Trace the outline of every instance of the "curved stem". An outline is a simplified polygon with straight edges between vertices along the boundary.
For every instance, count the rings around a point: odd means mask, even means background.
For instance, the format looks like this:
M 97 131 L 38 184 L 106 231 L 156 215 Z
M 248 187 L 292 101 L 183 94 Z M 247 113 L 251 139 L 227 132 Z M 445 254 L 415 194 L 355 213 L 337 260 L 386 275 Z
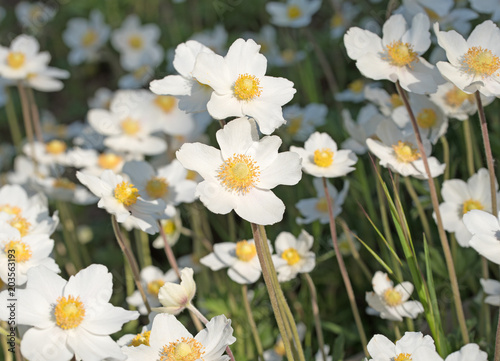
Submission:
M 308 273 L 304 273 L 304 277 L 307 283 L 310 290 L 312 307 L 313 315 L 315 323 L 316 332 L 318 339 L 319 348 L 322 356 L 323 361 L 327 361 L 327 359 L 324 348 L 324 339 L 321 324 L 319 309 L 317 299 L 317 293 L 316 288 L 313 281 L 311 277 Z
M 264 360 L 263 353 L 263 349 L 262 345 L 258 331 L 253 315 L 250 303 L 248 299 L 248 287 L 245 283 L 242 287 L 242 295 L 243 301 L 252 333 L 255 343 L 257 350 L 258 355 L 260 360 Z
M 420 218 L 422 225 L 424 229 L 425 235 L 430 245 L 434 244 L 432 240 L 432 235 L 430 231 L 430 226 L 423 207 L 421 203 L 417 193 L 415 190 L 409 177 L 404 177 L 404 181 L 408 192 L 414 203 Z

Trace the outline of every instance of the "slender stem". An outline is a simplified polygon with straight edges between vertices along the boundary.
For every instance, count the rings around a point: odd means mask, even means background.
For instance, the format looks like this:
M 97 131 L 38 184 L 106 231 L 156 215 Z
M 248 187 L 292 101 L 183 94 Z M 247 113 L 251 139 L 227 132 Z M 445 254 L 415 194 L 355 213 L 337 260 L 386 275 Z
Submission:
M 327 359 L 324 348 L 324 339 L 322 330 L 321 326 L 321 322 L 318 304 L 317 297 L 317 293 L 316 288 L 313 281 L 311 277 L 308 273 L 304 273 L 304 277 L 308 285 L 310 291 L 313 315 L 315 323 L 316 333 L 318 338 L 318 342 L 323 361 L 327 361 Z
M 346 289 L 353 314 L 365 355 L 368 356 L 367 345 L 367 339 L 356 303 L 353 289 L 344 263 L 343 258 L 338 245 L 338 241 L 336 233 L 335 217 L 333 211 L 333 200 L 330 195 L 327 185 L 327 181 L 325 177 L 323 177 L 323 185 L 327 202 L 330 221 L 330 229 L 333 245 L 340 270 Z
M 56 201 L 57 209 L 58 207 L 60 213 L 63 233 L 65 243 L 71 260 L 75 268 L 79 270 L 83 268 L 83 264 L 82 260 L 80 256 L 79 243 L 75 231 L 75 226 L 70 214 L 66 203 L 62 201 Z
M 369 269 L 360 256 L 358 251 L 355 246 L 351 231 L 348 226 L 344 219 L 338 218 L 344 233 L 346 236 L 352 254 L 354 259 L 355 259 L 359 266 L 361 270 L 367 279 L 367 280 L 371 282 L 372 278 L 372 274 Z
M 8 87 L 4 88 L 7 100 L 5 107 L 7 118 L 8 121 L 13 143 L 18 150 L 21 145 L 22 139 L 21 131 L 19 126 L 18 121 L 14 107 L 13 101 Z
M 164 244 L 164 249 L 168 260 L 170 265 L 174 270 L 177 275 L 177 276 L 180 280 L 181 275 L 174 255 L 171 247 L 168 241 L 164 230 L 162 226 L 160 221 L 158 221 L 158 225 L 160 230 L 161 237 L 163 238 Z
M 245 283 L 242 287 L 242 295 L 243 301 L 252 333 L 260 360 L 264 360 L 263 353 L 263 348 L 258 331 L 253 315 L 249 299 L 248 298 L 248 287 Z
M 37 165 L 34 142 L 34 137 L 32 124 L 31 119 L 31 113 L 29 108 L 29 104 L 24 86 L 23 87 L 22 82 L 18 82 L 17 87 L 18 85 L 18 91 L 20 96 L 24 123 L 25 128 L 26 136 L 30 145 L 31 151 L 31 157 L 34 163 L 35 168 L 35 172 L 37 172 Z
M 445 181 L 449 179 L 450 177 L 450 159 L 449 144 L 446 137 L 441 135 L 440 139 L 443 147 L 443 154 L 444 162 L 446 166 L 444 174 L 444 179 Z
M 28 87 L 26 91 L 30 105 L 33 123 L 36 137 L 38 142 L 43 143 L 43 138 L 42 129 L 40 121 L 40 117 L 38 107 L 35 100 L 34 94 L 32 88 Z
M 466 146 L 467 167 L 468 169 L 469 177 L 473 175 L 475 173 L 474 160 L 474 154 L 472 142 L 472 136 L 469 118 L 468 118 L 463 121 L 463 128 Z
M 121 232 L 118 224 L 114 215 L 111 216 L 113 229 L 117 240 L 119 245 L 127 260 L 131 270 L 136 286 L 140 293 L 148 313 L 151 313 L 151 308 L 147 299 L 146 294 L 140 279 L 140 273 L 138 265 L 131 251 L 127 246 Z
M 421 203 L 417 193 L 415 190 L 409 177 L 404 177 L 405 187 L 406 185 L 407 190 L 410 195 L 419 215 L 427 240 L 431 245 L 433 244 L 431 231 L 430 230 L 430 226 L 423 207 Z
M 427 177 L 433 207 L 438 227 L 438 231 L 441 243 L 444 253 L 451 285 L 458 320 L 463 340 L 465 344 L 469 343 L 469 338 L 462 304 L 454 265 L 448 240 L 445 232 L 439 207 L 439 203 L 435 184 L 431 174 L 426 153 L 423 145 L 422 140 L 416 119 L 412 110 L 406 93 L 402 88 L 398 80 L 396 86 L 399 94 L 408 112 L 416 138 L 420 155 L 421 155 Z

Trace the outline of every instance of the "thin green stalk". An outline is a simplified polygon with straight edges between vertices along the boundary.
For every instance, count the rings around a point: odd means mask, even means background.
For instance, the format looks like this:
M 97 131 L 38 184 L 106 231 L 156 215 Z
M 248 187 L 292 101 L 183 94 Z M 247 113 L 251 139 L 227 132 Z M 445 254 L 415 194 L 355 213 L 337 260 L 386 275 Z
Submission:
M 170 265 L 174 270 L 176 274 L 180 280 L 181 276 L 175 256 L 173 253 L 172 249 L 168 241 L 164 230 L 162 226 L 160 221 L 158 221 L 158 225 L 160 230 L 160 234 L 164 242 L 164 248 L 168 261 Z
M 5 107 L 6 114 L 9 125 L 9 130 L 10 130 L 13 143 L 19 151 L 22 141 L 22 136 L 18 121 L 14 107 L 13 101 L 8 87 L 4 88 L 7 100 Z
M 398 341 L 401 337 L 401 334 L 398 323 L 396 322 L 392 322 L 395 335 L 395 337 Z
M 83 264 L 82 260 L 80 256 L 79 245 L 78 239 L 76 238 L 75 227 L 74 223 L 69 213 L 68 208 L 66 203 L 62 201 L 56 201 L 56 205 L 59 210 L 61 221 L 64 239 L 70 258 L 74 266 L 77 270 L 81 270 L 83 268 Z
M 38 107 L 36 103 L 33 91 L 31 87 L 26 87 L 26 91 L 30 105 L 33 124 L 34 125 L 35 135 L 37 139 L 37 141 L 43 143 L 43 138 L 42 129 L 40 121 L 40 117 Z
M 30 145 L 31 153 L 31 157 L 33 161 L 35 169 L 35 172 L 37 172 L 37 164 L 34 143 L 34 139 L 33 128 L 31 118 L 31 114 L 29 106 L 29 102 L 27 98 L 26 92 L 23 85 L 21 81 L 17 83 L 18 91 L 20 96 L 24 123 L 25 128 L 26 136 Z
M 325 177 L 322 177 L 323 185 L 327 202 L 330 221 L 330 229 L 333 245 L 336 255 L 337 260 L 347 293 L 355 321 L 361 341 L 365 355 L 368 356 L 367 344 L 367 340 L 366 336 L 355 299 L 354 293 L 347 270 L 344 263 L 342 255 L 339 248 L 336 232 L 335 217 L 333 211 L 333 200 L 330 195 L 327 185 L 327 181 Z
M 311 277 L 308 273 L 303 274 L 310 291 L 312 308 L 315 325 L 316 333 L 318 340 L 319 347 L 322 357 L 323 361 L 327 361 L 327 356 L 324 349 L 324 338 L 321 326 L 321 322 L 318 304 L 316 288 L 313 281 Z
M 363 273 L 367 279 L 367 280 L 371 282 L 372 278 L 372 274 L 369 269 L 360 256 L 359 253 L 354 244 L 354 240 L 352 236 L 351 231 L 348 226 L 344 219 L 338 218 L 344 233 L 345 234 L 348 241 L 351 252 L 355 260 Z
M 245 283 L 242 287 L 242 296 L 249 323 L 252 333 L 257 350 L 258 355 L 260 360 L 264 360 L 263 353 L 263 348 L 258 331 L 253 315 L 249 299 L 248 298 L 248 287 Z
M 445 181 L 449 179 L 450 179 L 450 157 L 449 144 L 446 137 L 442 135 L 440 139 L 443 147 L 443 154 L 444 162 L 446 166 L 444 174 L 444 179 Z
M 473 175 L 474 175 L 475 171 L 474 162 L 474 154 L 472 140 L 472 136 L 469 118 L 468 118 L 463 121 L 463 128 L 466 146 L 466 151 L 467 165 L 469 176 L 469 177 Z
M 433 207 L 436 218 L 441 243 L 444 253 L 453 294 L 454 301 L 458 320 L 463 341 L 465 344 L 469 343 L 469 335 L 467 329 L 463 308 L 458 285 L 458 282 L 447 236 L 443 226 L 435 184 L 431 174 L 426 153 L 423 145 L 421 136 L 416 119 L 412 110 L 406 93 L 402 88 L 398 80 L 396 86 L 399 94 L 408 112 L 416 138 L 418 147 L 427 177 Z
M 417 193 L 413 186 L 410 177 L 404 177 L 405 185 L 410 196 L 416 208 L 425 233 L 427 239 L 431 246 L 433 245 L 432 239 L 432 235 L 430 230 L 430 226 L 424 209 L 421 203 Z

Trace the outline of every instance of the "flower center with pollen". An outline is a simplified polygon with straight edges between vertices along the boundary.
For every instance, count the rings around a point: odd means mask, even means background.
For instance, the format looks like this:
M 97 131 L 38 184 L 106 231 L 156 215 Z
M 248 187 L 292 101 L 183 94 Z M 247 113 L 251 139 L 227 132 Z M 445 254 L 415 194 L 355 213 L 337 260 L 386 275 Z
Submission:
M 119 165 L 122 161 L 122 157 L 119 156 L 113 153 L 105 153 L 99 155 L 97 162 L 99 166 L 100 167 L 104 169 L 113 169 Z
M 404 353 L 400 353 L 394 360 L 395 361 L 412 361 L 411 354 Z
M 148 195 L 152 198 L 161 198 L 167 194 L 168 192 L 168 184 L 164 177 L 154 177 L 148 181 L 145 188 Z
M 0 212 L 6 213 L 12 215 L 19 215 L 21 214 L 21 210 L 20 208 L 16 206 L 12 206 L 8 204 L 4 204 L 0 205 Z
M 166 235 L 169 236 L 173 235 L 175 232 L 177 228 L 175 223 L 173 220 L 169 219 L 168 220 L 162 221 L 163 225 L 163 229 Z
M 385 60 L 389 61 L 392 65 L 401 67 L 406 66 L 412 67 L 412 62 L 418 62 L 418 54 L 413 50 L 413 46 L 408 43 L 404 43 L 401 41 L 394 41 L 387 45 L 387 55 L 385 58 Z
M 401 304 L 402 302 L 402 296 L 399 292 L 392 288 L 385 290 L 383 297 L 386 304 L 393 307 Z
M 128 135 L 134 135 L 139 132 L 140 128 L 141 128 L 140 123 L 140 122 L 134 119 L 130 118 L 127 118 L 121 122 L 121 127 L 124 133 Z
M 8 255 L 14 254 L 15 258 L 15 262 L 24 262 L 29 260 L 32 256 L 32 254 L 30 246 L 19 240 L 15 241 L 11 241 L 7 243 L 4 249 L 4 252 Z
M 160 289 L 165 283 L 165 281 L 158 279 L 159 280 L 154 280 L 148 283 L 147 285 L 147 289 L 148 293 L 157 297 Z
M 97 32 L 94 30 L 89 30 L 82 36 L 81 41 L 81 45 L 84 47 L 89 47 L 94 44 L 97 40 L 98 36 Z
M 333 158 L 334 152 L 329 148 L 321 148 L 323 149 L 318 149 L 314 151 L 314 162 L 317 166 L 325 168 L 330 166 L 333 162 Z
M 203 345 L 192 337 L 182 337 L 181 339 L 175 342 L 172 342 L 167 345 L 163 346 L 163 350 L 159 353 L 160 357 L 157 361 L 188 361 L 203 360 L 202 355 L 205 353 Z
M 260 174 L 260 168 L 251 157 L 241 154 L 233 154 L 233 156 L 227 159 L 219 168 L 217 172 L 217 177 L 226 188 L 231 191 L 235 191 L 240 194 L 246 194 L 252 189 L 259 178 Z
M 398 94 L 394 93 L 395 94 L 392 94 L 390 98 L 391 106 L 394 108 L 396 108 L 403 105 L 404 104 L 401 98 Z
M 462 60 L 462 64 L 465 68 L 465 72 L 471 73 L 475 76 L 479 76 L 483 78 L 493 75 L 500 67 L 500 60 L 498 56 L 494 55 L 490 50 L 475 46 L 468 49 L 467 53 L 463 56 Z
M 289 124 L 288 129 L 289 134 L 293 135 L 297 134 L 301 127 L 303 122 L 303 117 L 301 116 L 296 116 L 291 119 Z
M 287 261 L 288 265 L 292 266 L 293 265 L 299 262 L 301 258 L 296 249 L 292 248 L 288 248 L 282 253 L 281 257 L 285 260 Z
M 69 179 L 65 178 L 57 178 L 59 179 L 55 179 L 53 183 L 53 187 L 63 189 L 71 190 L 75 190 L 76 188 L 76 184 L 70 181 Z
M 132 347 L 137 347 L 141 345 L 150 346 L 149 342 L 150 336 L 151 331 L 146 331 L 136 335 L 130 342 L 127 346 Z
M 234 94 L 239 100 L 243 100 L 248 101 L 258 97 L 261 95 L 262 89 L 260 85 L 259 86 L 260 82 L 258 78 L 252 75 L 246 74 L 241 74 L 236 81 L 234 85 Z
M 417 122 L 420 127 L 425 129 L 433 127 L 436 124 L 437 120 L 437 115 L 435 111 L 433 109 L 429 108 L 424 108 L 418 113 L 417 118 Z
M 463 204 L 462 214 L 466 214 L 468 212 L 472 210 L 483 210 L 484 208 L 484 206 L 479 201 L 472 199 L 466 200 Z
M 451 107 L 456 108 L 460 107 L 465 101 L 469 101 L 469 103 L 474 103 L 474 95 L 472 94 L 468 94 L 456 87 L 452 87 L 454 88 L 450 90 L 445 94 L 444 99 L 447 105 Z
M 316 204 L 315 208 L 320 212 L 323 213 L 327 213 L 328 211 L 328 206 L 326 198 L 320 198 Z
M 135 204 L 139 195 L 138 189 L 132 184 L 128 182 L 124 181 L 115 187 L 114 192 L 114 196 L 118 201 L 126 206 L 129 206 Z
M 348 89 L 352 91 L 354 93 L 358 94 L 362 92 L 364 88 L 364 82 L 362 79 L 358 79 L 347 85 Z
M 141 49 L 143 46 L 143 40 L 141 36 L 137 35 L 133 35 L 128 38 L 128 40 L 129 46 L 134 49 L 137 50 Z
M 65 143 L 66 142 L 64 142 L 60 140 L 53 140 L 46 144 L 46 149 L 47 153 L 53 154 L 55 155 L 59 154 L 64 153 L 67 147 Z
M 295 19 L 301 16 L 302 14 L 302 12 L 299 6 L 295 5 L 290 5 L 287 10 L 288 16 L 291 19 Z
M 54 312 L 56 320 L 56 324 L 61 328 L 65 330 L 72 329 L 78 326 L 83 320 L 85 316 L 85 308 L 83 304 L 78 297 L 74 298 L 71 294 L 67 297 L 60 297 L 57 299 L 57 303 L 55 307 Z
M 10 52 L 7 57 L 7 63 L 9 67 L 16 69 L 18 69 L 24 65 L 25 61 L 25 56 L 23 53 L 19 52 Z
M 235 252 L 238 259 L 242 261 L 247 262 L 253 259 L 257 253 L 255 244 L 249 242 L 245 240 L 243 240 L 236 243 L 236 247 Z
M 26 236 L 31 226 L 31 225 L 27 220 L 27 219 L 19 215 L 8 221 L 9 225 L 10 225 L 18 230 L 21 236 L 22 237 Z
M 420 158 L 421 156 L 417 149 L 413 146 L 413 144 L 408 142 L 398 141 L 398 145 L 392 145 L 393 148 L 396 156 L 397 160 L 401 162 L 408 163 L 412 162 Z
M 162 109 L 165 113 L 170 113 L 174 108 L 176 104 L 176 98 L 172 96 L 162 95 L 160 95 L 156 97 L 154 101 L 155 105 Z

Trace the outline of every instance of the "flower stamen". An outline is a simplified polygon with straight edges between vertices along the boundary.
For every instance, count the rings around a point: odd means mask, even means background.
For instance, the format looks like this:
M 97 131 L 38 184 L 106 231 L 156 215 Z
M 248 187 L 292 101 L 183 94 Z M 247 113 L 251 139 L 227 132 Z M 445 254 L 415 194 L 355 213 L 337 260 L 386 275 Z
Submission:
M 413 50 L 413 46 L 408 43 L 404 43 L 401 41 L 394 41 L 387 45 L 387 55 L 383 59 L 389 61 L 392 65 L 400 67 L 407 66 L 412 67 L 414 62 L 418 62 L 418 54 Z
M 220 166 L 216 176 L 227 189 L 244 195 L 250 191 L 254 187 L 256 182 L 259 180 L 260 172 L 260 168 L 251 157 L 241 154 L 233 154 L 233 156 L 228 159 Z
M 477 47 L 475 46 L 468 49 L 467 53 L 463 57 L 462 64 L 465 68 L 465 72 L 471 73 L 475 76 L 480 76 L 481 78 L 485 78 L 494 74 L 500 67 L 500 58 L 492 53 L 492 51 L 488 49 L 483 49 L 481 46 Z
M 80 301 L 79 296 L 75 298 L 71 294 L 67 297 L 60 297 L 57 299 L 57 303 L 55 307 L 54 312 L 56 320 L 56 324 L 61 328 L 65 330 L 72 329 L 78 326 L 83 320 L 85 316 L 85 308 L 82 302 Z
M 334 152 L 329 148 L 321 148 L 323 149 L 318 149 L 314 151 L 314 162 L 317 166 L 325 168 L 330 166 L 333 162 L 333 158 Z
M 132 184 L 128 182 L 124 181 L 115 187 L 114 192 L 114 196 L 118 201 L 126 206 L 129 206 L 135 204 L 139 195 L 138 189 Z
M 260 80 L 253 75 L 245 74 L 241 74 L 236 81 L 233 88 L 234 90 L 234 95 L 240 100 L 248 101 L 258 97 L 261 95 L 262 89 L 260 85 Z
M 242 261 L 247 262 L 254 258 L 257 253 L 255 244 L 249 242 L 245 240 L 244 240 L 237 242 L 235 252 L 238 259 Z

